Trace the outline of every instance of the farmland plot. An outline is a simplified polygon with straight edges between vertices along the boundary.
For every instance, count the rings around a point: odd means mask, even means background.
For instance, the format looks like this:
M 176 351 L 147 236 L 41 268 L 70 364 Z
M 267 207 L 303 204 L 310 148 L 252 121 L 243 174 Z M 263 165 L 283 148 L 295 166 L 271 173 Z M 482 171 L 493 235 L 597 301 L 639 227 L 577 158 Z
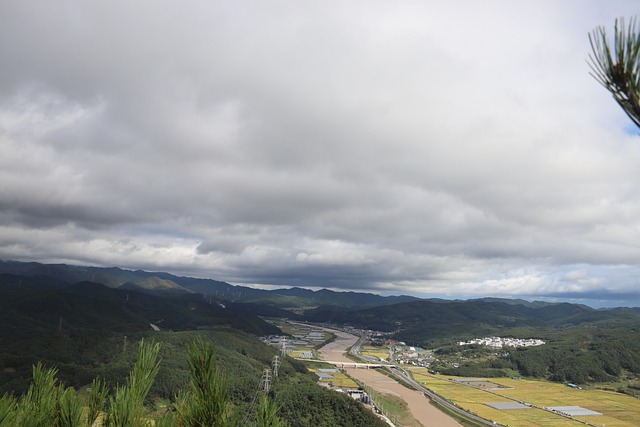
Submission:
M 574 389 L 562 384 L 545 381 L 502 378 L 494 378 L 484 383 L 471 379 L 464 380 L 460 378 L 429 374 L 425 368 L 411 368 L 415 379 L 430 389 L 461 407 L 500 424 L 515 427 L 533 427 L 538 426 L 559 427 L 584 425 L 584 421 L 592 425 L 611 427 L 626 427 L 637 426 L 640 419 L 640 400 L 630 396 L 608 391 Z M 543 409 L 552 407 L 578 407 L 586 409 L 585 413 L 594 412 L 602 415 L 576 415 L 571 419 Z M 522 403 L 532 406 L 516 405 L 517 409 L 497 409 L 503 402 Z

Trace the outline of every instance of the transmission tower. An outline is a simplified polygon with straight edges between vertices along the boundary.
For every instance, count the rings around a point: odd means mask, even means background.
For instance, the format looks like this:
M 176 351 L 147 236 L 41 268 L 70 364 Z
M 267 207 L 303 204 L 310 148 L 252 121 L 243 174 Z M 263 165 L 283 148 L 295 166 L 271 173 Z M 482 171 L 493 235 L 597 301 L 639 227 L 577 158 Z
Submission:
M 280 359 L 278 355 L 275 355 L 272 362 L 272 366 L 273 376 L 274 378 L 278 376 L 278 371 L 280 364 Z
M 283 336 L 282 339 L 281 349 L 281 353 L 283 357 L 286 356 L 287 353 L 286 348 L 286 336 Z
M 272 376 L 270 368 L 265 368 L 263 372 L 261 383 L 261 391 L 262 391 L 266 394 L 268 394 L 270 390 Z

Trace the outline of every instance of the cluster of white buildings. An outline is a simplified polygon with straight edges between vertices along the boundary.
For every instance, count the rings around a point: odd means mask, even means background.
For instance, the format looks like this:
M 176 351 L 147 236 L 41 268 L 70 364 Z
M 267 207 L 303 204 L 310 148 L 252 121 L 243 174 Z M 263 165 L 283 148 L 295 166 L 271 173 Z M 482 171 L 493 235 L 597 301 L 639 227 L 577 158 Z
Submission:
M 400 345 L 393 347 L 393 355 L 392 359 L 399 364 L 409 364 L 417 366 L 429 367 L 431 363 L 435 360 L 432 351 L 427 350 L 417 347 L 407 346 L 403 343 L 399 343 Z
M 485 346 L 494 348 L 511 347 L 522 347 L 537 346 L 545 344 L 545 341 L 538 339 L 524 339 L 512 338 L 490 337 L 481 338 L 473 339 L 469 341 L 465 342 L 458 342 L 458 345 L 468 345 L 477 344 Z

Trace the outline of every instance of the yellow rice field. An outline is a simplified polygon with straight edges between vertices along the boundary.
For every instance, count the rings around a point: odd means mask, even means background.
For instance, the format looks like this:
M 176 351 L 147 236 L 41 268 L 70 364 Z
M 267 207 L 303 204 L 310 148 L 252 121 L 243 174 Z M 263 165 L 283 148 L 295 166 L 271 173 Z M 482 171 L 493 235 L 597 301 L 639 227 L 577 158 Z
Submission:
M 389 351 L 386 347 L 372 346 L 362 346 L 360 351 L 363 356 L 372 356 L 377 358 L 386 360 L 389 356 Z
M 333 387 L 341 388 L 346 389 L 357 389 L 359 386 L 354 380 L 349 377 L 343 372 L 338 371 L 328 373 L 334 378 L 328 379 L 323 379 L 318 382 L 325 383 L 331 383 Z M 317 373 L 321 372 L 317 369 L 309 368 L 311 372 Z
M 313 351 L 313 349 L 311 348 L 302 348 L 299 350 L 293 350 L 288 353 L 289 356 L 293 358 L 304 360 L 304 353 L 307 352 Z
M 414 378 L 428 388 L 463 408 L 500 424 L 512 427 L 568 427 L 582 425 L 586 422 L 592 425 L 611 427 L 631 427 L 640 425 L 640 399 L 618 393 L 599 390 L 585 390 L 573 389 L 565 385 L 546 381 L 520 380 L 505 378 L 488 379 L 493 383 L 498 384 L 501 388 L 484 390 L 451 381 L 456 377 L 429 374 L 425 368 L 411 368 Z M 523 402 L 537 407 L 578 406 L 601 413 L 603 415 L 574 416 L 574 420 L 537 408 L 505 410 L 498 410 L 486 405 L 489 403 L 509 401 Z

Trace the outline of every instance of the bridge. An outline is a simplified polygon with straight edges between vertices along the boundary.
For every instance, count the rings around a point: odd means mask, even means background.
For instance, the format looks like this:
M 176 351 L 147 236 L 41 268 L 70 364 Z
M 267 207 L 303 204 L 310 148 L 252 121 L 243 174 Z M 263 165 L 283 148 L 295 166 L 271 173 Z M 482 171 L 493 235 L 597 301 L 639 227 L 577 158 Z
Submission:
M 363 369 L 378 368 L 382 367 L 391 368 L 395 368 L 396 366 L 391 364 L 375 363 L 363 363 L 348 361 L 334 361 L 314 359 L 298 359 L 300 360 L 314 362 L 322 362 L 331 364 L 343 369 L 346 368 Z

